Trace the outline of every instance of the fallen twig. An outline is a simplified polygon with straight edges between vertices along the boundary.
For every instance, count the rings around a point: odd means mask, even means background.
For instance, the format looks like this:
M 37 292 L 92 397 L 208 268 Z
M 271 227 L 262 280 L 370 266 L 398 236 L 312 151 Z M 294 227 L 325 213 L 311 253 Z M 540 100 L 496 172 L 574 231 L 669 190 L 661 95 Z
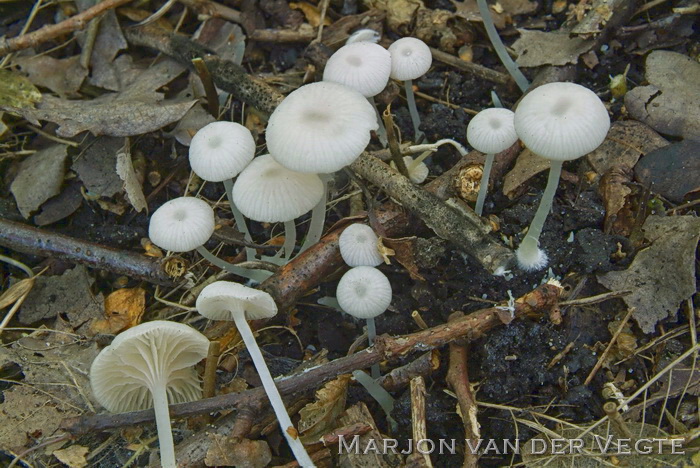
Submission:
M 160 260 L 144 256 L 134 252 L 116 249 L 91 242 L 36 228 L 20 223 L 0 218 L 0 246 L 14 250 L 34 255 L 59 259 L 74 263 L 83 264 L 90 267 L 128 276 L 137 279 L 164 286 L 174 286 L 175 282 L 167 275 Z
M 59 23 L 45 26 L 33 32 L 9 39 L 5 38 L 0 38 L 0 56 L 13 52 L 39 46 L 41 44 L 62 35 L 86 28 L 91 20 L 108 10 L 115 8 L 130 2 L 132 0 L 104 0 L 96 5 Z
M 383 360 L 396 360 L 415 351 L 426 351 L 440 347 L 459 338 L 470 342 L 476 340 L 492 329 L 502 324 L 497 309 L 493 307 L 480 310 L 454 321 L 407 335 L 392 337 L 385 334 L 376 338 L 375 346 L 346 357 L 341 358 L 294 375 L 275 380 L 281 395 L 288 395 L 312 388 L 316 388 L 324 382 L 339 375 L 368 367 Z M 171 417 L 184 417 L 230 409 L 266 399 L 266 395 L 262 387 L 237 393 L 222 395 L 189 403 L 170 406 Z M 64 430 L 76 436 L 96 431 L 102 431 L 154 421 L 153 410 L 118 414 L 107 414 L 67 419 L 62 426 Z M 516 300 L 514 315 L 519 318 L 536 314 L 547 310 L 556 305 L 561 291 L 560 287 L 550 284 L 545 284 Z
M 508 74 L 502 73 L 474 63 L 465 61 L 457 57 L 434 48 L 430 48 L 432 56 L 435 60 L 439 61 L 480 78 L 499 84 L 508 85 L 514 84 L 511 78 Z

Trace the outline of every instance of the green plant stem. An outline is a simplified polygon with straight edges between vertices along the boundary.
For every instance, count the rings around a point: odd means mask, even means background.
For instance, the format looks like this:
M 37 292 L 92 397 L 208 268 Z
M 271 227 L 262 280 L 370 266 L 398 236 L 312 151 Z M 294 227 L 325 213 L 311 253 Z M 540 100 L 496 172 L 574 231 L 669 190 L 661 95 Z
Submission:
M 480 187 L 475 207 L 475 211 L 477 215 L 482 216 L 485 199 L 487 194 L 490 177 L 490 174 L 494 159 L 495 154 L 487 154 L 485 160 L 483 171 L 480 183 Z
M 419 130 L 420 122 L 420 117 L 416 105 L 414 93 L 412 87 L 412 80 L 406 80 L 404 83 L 407 102 L 414 129 L 414 141 L 419 143 L 423 136 L 423 133 Z
M 543 229 L 544 224 L 551 209 L 560 178 L 563 161 L 551 160 L 550 170 L 546 187 L 535 215 L 531 223 L 527 233 L 520 245 L 518 249 L 526 249 L 523 251 L 533 252 L 539 249 L 539 238 Z
M 493 46 L 499 58 L 517 85 L 523 93 L 529 88 L 530 84 L 527 79 L 510 56 L 497 31 L 493 21 L 491 13 L 485 0 L 477 0 L 478 8 L 489 39 Z
M 244 216 L 236 206 L 233 200 L 233 179 L 228 179 L 223 182 L 226 191 L 229 204 L 231 210 L 236 224 L 236 228 L 244 235 L 244 239 L 249 243 L 253 243 L 251 235 L 247 227 L 247 224 Z M 255 249 L 248 247 L 245 248 L 246 254 L 246 261 L 251 261 L 255 259 Z

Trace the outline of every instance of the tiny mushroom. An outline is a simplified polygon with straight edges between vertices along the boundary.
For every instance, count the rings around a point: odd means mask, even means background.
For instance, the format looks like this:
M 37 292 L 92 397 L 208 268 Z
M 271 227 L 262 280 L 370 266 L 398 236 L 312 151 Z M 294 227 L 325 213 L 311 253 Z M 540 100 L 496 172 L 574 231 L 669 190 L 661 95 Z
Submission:
M 209 341 L 205 336 L 187 325 L 166 321 L 153 321 L 140 324 L 119 334 L 110 345 L 103 349 L 93 362 L 90 371 L 90 381 L 94 396 L 108 411 L 118 413 L 154 408 L 161 455 L 161 465 L 165 468 L 176 468 L 176 462 L 168 404 L 182 403 L 200 399 L 202 394 L 199 380 L 193 366 L 208 355 Z
M 201 179 L 211 182 L 223 182 L 227 192 L 231 209 L 238 229 L 243 233 L 247 241 L 252 242 L 245 220 L 233 202 L 230 195 L 234 179 L 253 159 L 256 147 L 255 141 L 250 131 L 245 127 L 237 123 L 220 121 L 210 123 L 199 130 L 192 139 L 189 150 L 189 159 L 191 168 Z M 246 248 L 247 261 L 253 260 L 255 251 L 251 248 Z
M 426 180 L 429 174 L 429 167 L 423 162 L 424 158 L 420 157 L 415 159 L 410 156 L 404 156 L 403 158 L 408 174 L 410 180 L 415 184 L 421 184 Z M 397 167 L 393 161 L 389 164 L 394 168 Z M 426 152 L 426 156 L 430 155 L 430 152 Z
M 269 120 L 266 132 L 267 147 L 271 155 L 277 162 L 291 170 L 299 172 L 319 174 L 324 184 L 324 195 L 312 211 L 312 218 L 307 237 L 301 248 L 302 252 L 320 240 L 325 220 L 328 175 L 353 162 L 365 149 L 371 138 L 370 132 L 379 129 L 373 106 L 358 92 L 337 83 L 327 82 L 318 82 L 303 86 L 289 94 L 275 110 Z
M 149 224 L 149 238 L 154 244 L 163 249 L 175 252 L 187 252 L 195 250 L 214 265 L 243 277 L 259 281 L 266 278 L 265 272 L 250 270 L 233 265 L 217 257 L 207 250 L 204 245 L 214 232 L 215 226 L 215 219 L 213 210 L 205 201 L 192 197 L 179 197 L 165 203 L 152 214 Z
M 356 318 L 367 320 L 367 331 L 369 344 L 373 346 L 376 335 L 376 327 L 374 318 L 385 312 L 392 300 L 392 289 L 388 278 L 378 269 L 368 266 L 357 266 L 345 273 L 338 283 L 336 294 L 338 302 L 342 310 Z M 379 378 L 379 366 L 372 366 L 372 373 L 374 378 Z
M 296 230 L 294 219 L 310 211 L 317 205 L 324 195 L 324 187 L 319 175 L 292 171 L 281 165 L 269 155 L 264 155 L 256 158 L 246 167 L 235 182 L 232 192 L 232 196 L 235 203 L 246 217 L 259 222 L 283 222 L 285 226 L 285 241 L 283 249 L 286 259 L 290 260 L 296 241 Z
M 595 93 L 579 84 L 556 82 L 543 85 L 529 92 L 520 102 L 515 112 L 514 125 L 518 136 L 526 147 L 536 154 L 550 160 L 550 170 L 547 184 L 538 208 L 527 233 L 516 252 L 519 265 L 526 271 L 537 270 L 546 266 L 548 261 L 546 253 L 539 248 L 539 238 L 545 221 L 550 210 L 559 180 L 563 162 L 576 159 L 594 150 L 604 141 L 610 126 L 609 115 L 604 105 Z
M 383 263 L 383 259 L 377 248 L 379 239 L 371 227 L 360 223 L 355 223 L 345 228 L 339 237 L 339 247 L 341 255 L 346 264 L 352 267 L 361 266 L 377 266 Z
M 488 189 L 490 172 L 496 154 L 506 150 L 515 143 L 518 139 L 513 122 L 514 113 L 508 109 L 498 108 L 489 108 L 481 111 L 471 120 L 467 128 L 467 138 L 471 146 L 478 151 L 484 153 L 486 157 L 477 200 L 474 211 L 481 217 L 485 200 Z
M 283 434 L 292 450 L 299 465 L 303 467 L 314 467 L 313 463 L 300 440 L 288 414 L 283 401 L 258 346 L 254 336 L 246 320 L 253 320 L 273 317 L 277 312 L 277 306 L 272 297 L 268 293 L 236 283 L 224 281 L 217 281 L 205 287 L 199 295 L 196 301 L 196 308 L 203 316 L 213 320 L 221 320 L 234 321 L 240 335 L 244 342 L 254 364 L 269 400 L 281 427 Z
M 412 87 L 412 80 L 416 79 L 425 74 L 429 69 L 432 63 L 432 55 L 430 49 L 422 40 L 411 37 L 405 37 L 394 42 L 388 49 L 391 55 L 392 65 L 391 78 L 404 82 L 407 101 L 414 128 L 414 137 L 417 142 L 422 134 L 419 129 L 420 119 L 417 109 L 414 95 Z

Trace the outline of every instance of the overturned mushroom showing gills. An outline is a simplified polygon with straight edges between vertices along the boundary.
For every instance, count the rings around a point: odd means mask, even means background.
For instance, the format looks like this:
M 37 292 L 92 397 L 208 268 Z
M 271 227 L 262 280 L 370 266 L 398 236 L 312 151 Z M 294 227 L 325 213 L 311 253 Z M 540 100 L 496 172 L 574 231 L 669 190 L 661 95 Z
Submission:
M 299 439 L 296 429 L 293 425 L 277 388 L 262 355 L 252 332 L 246 320 L 252 320 L 273 317 L 277 312 L 277 307 L 273 299 L 268 293 L 244 286 L 237 283 L 222 281 L 217 281 L 205 287 L 197 298 L 196 307 L 200 314 L 212 320 L 223 320 L 234 321 L 252 359 L 279 423 L 283 433 L 299 465 L 303 467 L 314 467 L 313 462 Z
M 486 155 L 479 191 L 475 208 L 476 213 L 481 217 L 488 188 L 490 172 L 496 154 L 506 150 L 516 142 L 518 138 L 513 122 L 514 113 L 508 109 L 496 108 L 490 108 L 479 112 L 470 122 L 467 128 L 467 138 L 470 146 Z
M 560 176 L 563 162 L 576 159 L 596 149 L 604 140 L 610 127 L 609 115 L 604 105 L 595 93 L 579 84 L 556 82 L 543 85 L 530 92 L 520 102 L 514 116 L 514 125 L 518 136 L 526 147 L 536 154 L 550 160 L 551 165 L 547 185 L 534 218 L 526 235 L 516 252 L 519 266 L 526 271 L 539 270 L 547 265 L 548 259 L 546 254 L 539 246 L 539 238 L 552 204 Z
M 191 327 L 179 323 L 166 321 L 153 321 L 138 325 L 118 335 L 109 346 L 102 350 L 93 362 L 90 371 L 90 380 L 93 393 L 98 402 L 111 412 L 118 413 L 154 408 L 160 448 L 161 463 L 164 468 L 176 468 L 176 462 L 168 405 L 201 399 L 200 383 L 193 366 L 208 355 L 209 339 Z

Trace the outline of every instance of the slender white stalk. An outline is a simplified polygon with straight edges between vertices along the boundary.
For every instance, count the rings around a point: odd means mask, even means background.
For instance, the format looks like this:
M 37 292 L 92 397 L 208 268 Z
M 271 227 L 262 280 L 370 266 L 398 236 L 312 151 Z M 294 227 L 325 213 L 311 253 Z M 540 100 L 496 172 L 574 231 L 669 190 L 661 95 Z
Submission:
M 247 227 L 247 224 L 244 216 L 237 207 L 234 202 L 232 193 L 233 191 L 233 179 L 226 179 L 224 184 L 227 196 L 237 229 L 244 234 L 244 238 L 247 242 L 252 243 L 252 237 Z M 248 247 L 245 248 L 246 254 L 246 260 L 251 261 L 255 259 L 255 249 Z
M 420 117 L 417 108 L 413 91 L 412 86 L 412 80 L 406 80 L 404 83 L 405 87 L 405 91 L 410 115 L 413 123 L 414 131 L 414 141 L 419 142 L 424 134 L 419 130 L 420 121 Z
M 161 465 L 164 468 L 177 468 L 175 457 L 175 453 L 169 413 L 167 395 L 165 381 L 151 389 L 153 400 L 157 430 L 159 441 Z
M 480 183 L 480 187 L 475 207 L 475 211 L 478 216 L 482 216 L 485 199 L 488 191 L 488 187 L 490 178 L 490 174 L 495 155 L 496 154 L 487 154 L 486 157 L 483 169 L 483 172 Z
M 378 126 L 377 135 L 382 146 L 386 148 L 388 141 L 386 129 L 384 125 L 383 120 L 380 113 L 378 108 L 376 102 L 373 97 L 367 97 L 368 101 L 372 104 L 376 114 Z
M 477 0 L 477 5 L 485 27 L 488 36 L 499 58 L 509 73 L 523 93 L 529 88 L 530 84 L 527 79 L 510 56 L 497 31 L 492 18 L 491 13 L 485 0 Z
M 332 176 L 328 174 L 318 174 L 323 184 L 323 195 L 320 201 L 316 204 L 312 210 L 311 220 L 306 238 L 301 247 L 300 254 L 315 244 L 318 243 L 322 235 L 325 223 L 326 211 L 326 207 L 328 195 L 328 186 Z
M 299 465 L 303 467 L 314 467 L 314 464 L 297 435 L 296 429 L 293 425 L 285 407 L 282 399 L 262 355 L 252 332 L 247 322 L 243 311 L 233 312 L 233 317 L 237 328 L 243 340 L 252 359 L 272 407 L 282 429 L 282 431 Z
M 405 153 L 417 153 L 421 152 L 426 151 L 434 152 L 438 150 L 439 146 L 446 144 L 450 144 L 457 149 L 461 156 L 465 156 L 469 153 L 462 145 L 454 140 L 450 139 L 442 139 L 433 143 L 417 145 L 413 145 L 406 148 Z
M 367 328 L 368 342 L 370 346 L 373 346 L 375 341 L 376 335 L 376 326 L 375 322 L 374 317 L 366 319 L 367 324 Z M 373 380 L 380 379 L 381 375 L 378 362 L 371 366 L 371 372 Z
M 287 262 L 291 259 L 296 243 L 296 226 L 294 220 L 284 222 L 285 232 L 285 239 L 283 249 L 285 253 L 285 258 Z
M 200 246 L 195 250 L 203 257 L 211 263 L 218 267 L 242 277 L 258 282 L 261 282 L 268 278 L 273 273 L 263 270 L 256 270 L 244 268 L 237 266 L 217 257 L 207 250 L 204 246 Z
M 557 189 L 560 177 L 563 161 L 550 160 L 551 165 L 547 185 L 541 199 L 540 203 L 526 235 L 519 247 L 517 253 L 519 258 L 528 259 L 532 259 L 541 258 L 543 254 L 539 248 L 539 239 L 545 222 L 553 204 L 553 199 Z M 546 265 L 546 255 L 543 260 L 537 265 L 530 269 L 538 269 Z

